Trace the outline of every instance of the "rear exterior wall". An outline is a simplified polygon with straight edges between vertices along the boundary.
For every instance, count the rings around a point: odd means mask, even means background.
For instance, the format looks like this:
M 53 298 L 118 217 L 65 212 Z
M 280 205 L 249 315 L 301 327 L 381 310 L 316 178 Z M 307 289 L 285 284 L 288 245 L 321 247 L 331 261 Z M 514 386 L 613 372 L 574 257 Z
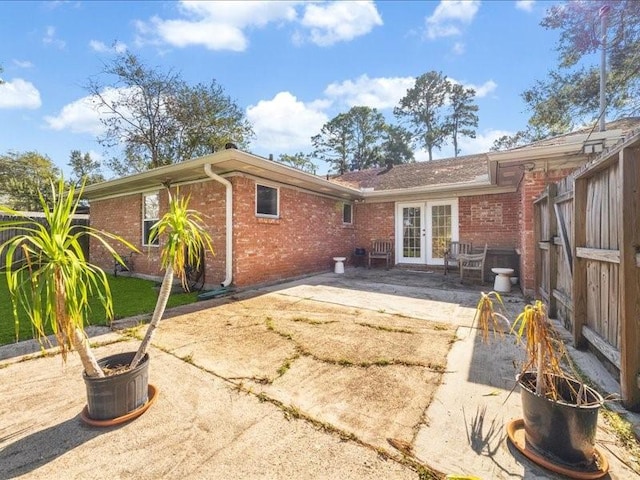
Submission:
M 354 224 L 343 224 L 342 201 L 287 187 L 279 187 L 279 218 L 257 217 L 255 200 L 256 180 L 239 176 L 230 178 L 233 188 L 233 285 L 240 287 L 273 282 L 306 274 L 327 271 L 333 268 L 333 256 L 347 256 L 353 249 L 355 234 Z M 134 272 L 159 278 L 162 274 L 159 255 L 163 242 L 161 237 L 159 247 L 142 247 L 142 194 L 134 194 L 91 202 L 91 226 L 122 236 L 143 252 L 134 256 Z M 225 189 L 213 180 L 180 186 L 180 193 L 190 196 L 190 208 L 200 212 L 207 230 L 212 237 L 215 255 L 206 254 L 206 283 L 211 286 L 223 282 L 225 275 Z M 91 259 L 107 271 L 113 271 L 113 261 L 106 250 L 94 240 L 91 245 Z M 160 216 L 167 210 L 167 196 L 165 191 L 160 190 Z M 126 248 L 120 245 L 116 249 L 121 254 L 128 253 Z
M 155 277 L 161 277 L 163 272 L 160 263 L 160 250 L 165 240 L 161 237 L 159 246 L 142 246 L 142 193 L 138 193 L 113 198 L 91 201 L 91 226 L 95 228 L 113 233 L 122 237 L 136 247 L 140 253 L 134 253 L 134 273 Z M 213 181 L 182 185 L 179 190 L 180 195 L 190 196 L 189 207 L 200 212 L 205 228 L 211 236 L 215 254 L 207 253 L 205 259 L 206 271 L 205 278 L 206 284 L 217 284 L 224 280 L 225 270 L 225 241 L 224 204 L 225 192 L 223 186 Z M 114 261 L 104 247 L 98 242 L 92 239 L 90 249 L 91 261 L 107 271 L 113 271 Z M 167 211 L 168 197 L 166 189 L 158 189 L 160 201 L 160 216 Z M 116 251 L 122 255 L 128 254 L 129 250 L 121 244 L 111 242 L 115 247 Z
M 486 242 L 489 248 L 498 248 L 515 249 L 519 247 L 519 228 L 521 213 L 520 195 L 516 192 L 509 193 L 460 197 L 458 202 L 459 228 L 459 241 L 472 242 L 475 248 L 482 248 Z
M 316 272 L 326 272 L 334 267 L 333 257 L 348 256 L 353 248 L 355 236 L 355 225 L 343 223 L 343 201 L 315 194 L 295 188 L 279 186 L 279 218 L 264 218 L 256 215 L 256 183 L 272 186 L 269 182 L 257 182 L 251 178 L 238 176 L 231 179 L 234 187 L 234 282 L 238 287 L 272 282 Z
M 364 248 L 368 254 L 371 248 L 373 241 L 377 239 L 391 240 L 395 243 L 395 229 L 394 225 L 395 211 L 395 202 L 385 202 L 383 203 L 359 203 L 355 205 L 354 212 L 354 217 L 356 228 L 355 247 Z M 395 264 L 395 259 L 392 257 L 392 264 Z M 395 256 L 395 247 L 394 249 L 394 258 Z M 353 255 L 353 250 L 350 254 Z

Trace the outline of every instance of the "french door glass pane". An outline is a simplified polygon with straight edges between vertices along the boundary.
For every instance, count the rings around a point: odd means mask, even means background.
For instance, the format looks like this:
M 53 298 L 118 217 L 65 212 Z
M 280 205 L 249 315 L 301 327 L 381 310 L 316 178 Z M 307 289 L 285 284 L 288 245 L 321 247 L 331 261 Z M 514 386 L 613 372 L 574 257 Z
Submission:
M 435 206 L 432 206 L 431 214 L 432 222 L 432 245 L 431 258 L 444 258 L 444 253 L 452 236 L 452 212 L 451 205 L 439 205 Z
M 403 258 L 421 258 L 421 234 L 422 230 L 421 219 L 421 207 L 405 207 L 403 210 Z

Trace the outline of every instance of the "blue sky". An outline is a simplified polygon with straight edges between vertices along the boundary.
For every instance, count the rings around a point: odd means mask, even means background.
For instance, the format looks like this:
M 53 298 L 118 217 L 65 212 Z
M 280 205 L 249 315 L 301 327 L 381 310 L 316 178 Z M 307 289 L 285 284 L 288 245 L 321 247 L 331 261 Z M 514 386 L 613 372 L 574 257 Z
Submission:
M 232 2 L 94 1 L 0 2 L 0 63 L 5 84 L 0 87 L 0 153 L 35 150 L 50 157 L 66 173 L 70 150 L 78 149 L 100 160 L 107 154 L 94 138 L 101 132 L 97 113 L 90 108 L 85 86 L 119 50 L 129 49 L 148 65 L 177 71 L 191 84 L 215 79 L 245 112 L 256 134 L 249 151 L 262 156 L 311 151 L 310 137 L 320 132 L 322 124 L 355 105 L 375 106 L 393 122 L 392 110 L 418 75 L 436 69 L 459 83 L 476 88 L 480 119 L 476 140 L 462 139 L 462 155 L 487 151 L 496 137 L 524 128 L 528 115 L 519 94 L 557 64 L 556 46 L 557 34 L 538 25 L 551 2 L 528 1 Z M 450 146 L 435 154 L 436 159 L 453 155 Z M 416 151 L 416 160 L 427 159 L 426 152 Z M 319 165 L 322 173 L 328 166 Z

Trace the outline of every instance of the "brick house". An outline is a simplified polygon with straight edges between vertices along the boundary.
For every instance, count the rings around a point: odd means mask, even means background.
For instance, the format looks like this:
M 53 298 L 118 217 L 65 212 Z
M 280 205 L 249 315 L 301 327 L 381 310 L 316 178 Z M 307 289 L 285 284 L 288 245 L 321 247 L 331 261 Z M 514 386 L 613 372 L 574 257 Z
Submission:
M 492 266 L 511 266 L 518 272 L 525 292 L 532 293 L 534 285 L 533 218 L 532 203 L 548 183 L 557 181 L 595 154 L 615 143 L 633 127 L 640 125 L 638 118 L 613 123 L 606 132 L 577 132 L 512 150 L 371 169 L 325 179 L 234 148 L 122 178 L 88 186 L 84 192 L 91 203 L 91 225 L 123 236 L 144 252 L 135 259 L 135 274 L 152 277 L 160 277 L 158 245 L 149 245 L 148 230 L 166 208 L 167 197 L 164 185 L 179 187 L 181 193 L 191 196 L 191 208 L 200 211 L 213 238 L 216 255 L 206 257 L 206 283 L 210 286 L 232 283 L 239 287 L 268 283 L 332 269 L 334 256 L 351 257 L 357 247 L 368 249 L 375 238 L 388 238 L 394 241 L 394 265 L 416 268 L 437 268 L 442 265 L 445 245 L 450 240 L 472 241 L 475 247 L 489 246 L 487 281 Z M 99 244 L 91 244 L 92 260 L 109 270 L 114 264 Z

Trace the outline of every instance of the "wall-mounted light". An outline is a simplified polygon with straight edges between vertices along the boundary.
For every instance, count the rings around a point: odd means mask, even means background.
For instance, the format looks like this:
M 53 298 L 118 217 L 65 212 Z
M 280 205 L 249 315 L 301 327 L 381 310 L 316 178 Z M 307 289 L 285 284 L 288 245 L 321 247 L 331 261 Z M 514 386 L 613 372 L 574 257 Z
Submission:
M 604 144 L 602 140 L 598 140 L 596 141 L 586 142 L 583 146 L 583 153 L 588 154 L 599 153 L 603 151 L 604 149 Z

